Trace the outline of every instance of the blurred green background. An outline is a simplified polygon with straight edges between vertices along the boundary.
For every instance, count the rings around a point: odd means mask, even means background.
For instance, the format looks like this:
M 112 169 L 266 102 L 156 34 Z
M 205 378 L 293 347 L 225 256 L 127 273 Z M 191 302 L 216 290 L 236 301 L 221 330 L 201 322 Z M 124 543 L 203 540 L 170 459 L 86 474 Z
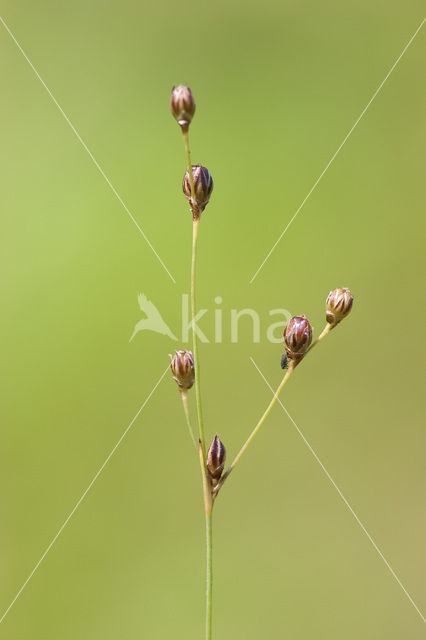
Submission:
M 234 0 L 210 2 L 3 1 L 0 13 L 177 281 L 173 284 L 65 121 L 4 27 L 0 25 L 0 120 L 2 323 L 0 602 L 3 613 L 167 366 L 169 351 L 184 345 L 147 331 L 128 341 L 141 313 L 136 294 L 146 293 L 176 333 L 180 333 L 182 293 L 188 292 L 191 221 L 180 185 L 185 165 L 181 135 L 168 110 L 171 85 L 189 82 L 198 104 L 191 131 L 193 160 L 209 166 L 215 181 L 214 194 L 201 223 L 198 306 L 210 309 L 199 325 L 212 341 L 201 346 L 203 395 L 208 437 L 219 432 L 232 458 L 272 396 L 248 358 L 252 355 L 273 386 L 279 383 L 282 347 L 265 340 L 269 309 L 284 308 L 294 314 L 306 312 L 318 333 L 324 323 L 324 298 L 335 286 L 349 286 L 357 297 L 352 314 L 299 369 L 283 394 L 283 402 L 420 609 L 425 610 L 424 567 L 423 335 L 424 79 L 425 28 L 421 31 L 253 284 L 248 282 L 423 19 L 422 2 L 312 2 Z M 166 376 L 0 627 L 1 639 L 59 640 L 202 638 L 204 621 L 204 528 L 198 463 L 188 438 L 175 382 Z M 423 622 L 280 407 L 276 408 L 221 497 L 215 509 L 215 638 L 227 639 L 417 640 L 424 637 Z M 254 345 L 249 319 L 241 320 L 239 344 L 230 344 L 229 309 L 255 308 L 262 318 L 262 341 Z M 223 297 L 224 343 L 214 344 L 214 297 Z

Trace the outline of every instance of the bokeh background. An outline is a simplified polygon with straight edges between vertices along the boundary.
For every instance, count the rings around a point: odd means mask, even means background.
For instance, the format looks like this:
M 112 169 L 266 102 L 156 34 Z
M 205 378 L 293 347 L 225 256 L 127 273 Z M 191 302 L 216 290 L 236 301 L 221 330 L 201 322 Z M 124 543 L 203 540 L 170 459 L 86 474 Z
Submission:
M 3 613 L 167 366 L 169 352 L 183 345 L 147 331 L 128 343 L 140 313 L 136 295 L 146 293 L 176 333 L 181 331 L 181 294 L 188 292 L 191 221 L 180 187 L 185 164 L 180 133 L 168 110 L 171 85 L 190 83 L 198 105 L 191 129 L 193 160 L 209 166 L 215 181 L 214 194 L 201 223 L 198 306 L 210 309 L 200 324 L 212 342 L 201 345 L 203 397 L 208 438 L 219 432 L 232 458 L 272 396 L 248 358 L 252 356 L 274 387 L 280 381 L 281 346 L 267 342 L 265 332 L 270 308 L 307 314 L 318 332 L 324 323 L 324 299 L 332 287 L 349 286 L 357 297 L 352 314 L 299 369 L 282 396 L 286 406 L 421 610 L 425 608 L 424 570 L 423 327 L 424 87 L 425 28 L 421 31 L 253 284 L 251 277 L 424 17 L 422 3 L 375 0 L 309 2 L 217 0 L 213 3 L 8 0 L 1 3 L 1 15 L 174 276 L 172 283 L 5 29 L 0 24 L 1 326 L 2 355 L 0 481 L 0 600 Z M 0 637 L 9 640 L 105 640 L 121 638 L 202 638 L 204 621 L 204 533 L 198 463 L 188 437 L 175 384 L 166 376 L 1 625 Z M 424 637 L 424 624 L 280 407 L 276 408 L 216 505 L 214 637 L 226 639 L 418 640 Z M 242 321 L 238 344 L 230 344 L 229 309 L 255 308 L 262 318 L 262 341 L 254 345 L 249 319 Z M 213 343 L 215 296 L 223 297 L 224 343 Z

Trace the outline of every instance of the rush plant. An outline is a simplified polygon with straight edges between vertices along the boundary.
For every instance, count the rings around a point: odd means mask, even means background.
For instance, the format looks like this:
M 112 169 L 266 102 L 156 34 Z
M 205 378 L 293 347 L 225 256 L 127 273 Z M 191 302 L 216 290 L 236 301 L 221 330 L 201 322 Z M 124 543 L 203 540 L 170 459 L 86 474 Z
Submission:
M 313 335 L 311 325 L 305 315 L 296 316 L 292 318 L 286 327 L 283 335 L 285 354 L 280 362 L 285 373 L 271 401 L 257 424 L 225 472 L 226 449 L 217 434 L 207 450 L 203 419 L 200 383 L 200 366 L 198 354 L 197 337 L 194 319 L 196 315 L 196 270 L 197 242 L 200 222 L 213 190 L 213 179 L 207 168 L 201 165 L 192 165 L 189 140 L 189 129 L 196 107 L 193 95 L 188 86 L 180 85 L 173 88 L 171 96 L 171 110 L 181 129 L 184 141 L 187 169 L 183 179 L 183 192 L 188 201 L 193 220 L 191 274 L 192 352 L 184 350 L 177 351 L 171 358 L 170 368 L 181 395 L 187 426 L 198 453 L 200 464 L 204 503 L 206 535 L 206 617 L 205 640 L 212 640 L 213 530 L 212 525 L 213 509 L 220 491 L 269 415 L 285 385 L 296 369 L 316 345 L 349 314 L 353 303 L 353 296 L 348 288 L 339 288 L 331 291 L 326 300 L 326 325 L 317 339 L 312 343 Z M 198 427 L 198 443 L 190 420 L 188 408 L 188 392 L 195 384 Z

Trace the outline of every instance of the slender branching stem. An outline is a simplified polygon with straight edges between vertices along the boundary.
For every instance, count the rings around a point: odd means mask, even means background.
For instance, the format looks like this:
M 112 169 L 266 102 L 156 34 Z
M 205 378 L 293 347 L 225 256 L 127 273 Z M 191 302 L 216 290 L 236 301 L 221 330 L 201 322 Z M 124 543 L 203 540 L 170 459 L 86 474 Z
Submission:
M 219 491 L 251 443 L 267 418 L 276 402 L 282 390 L 298 364 L 295 361 L 291 360 L 287 370 L 270 403 L 254 429 L 234 459 L 231 465 L 223 475 L 217 485 L 213 490 L 213 498 L 215 499 Z M 307 353 L 311 351 L 313 347 L 319 343 L 331 330 L 334 327 L 328 323 L 318 338 L 311 345 Z
M 335 325 L 330 325 L 332 324 L 327 323 L 325 327 L 319 336 L 311 345 L 308 351 L 309 352 L 322 340 L 323 340 L 326 335 L 333 329 Z
M 275 404 L 282 390 L 292 374 L 295 368 L 294 361 L 291 361 L 285 374 L 272 399 L 262 416 L 246 441 L 234 459 L 231 465 L 223 475 L 213 492 L 214 496 L 216 497 L 219 491 L 228 477 L 239 461 L 259 431 Z
M 180 388 L 180 392 L 186 420 L 187 425 L 190 436 L 193 442 L 195 447 L 197 448 L 197 443 L 195 435 L 192 426 L 189 415 L 188 402 L 186 390 L 182 388 Z

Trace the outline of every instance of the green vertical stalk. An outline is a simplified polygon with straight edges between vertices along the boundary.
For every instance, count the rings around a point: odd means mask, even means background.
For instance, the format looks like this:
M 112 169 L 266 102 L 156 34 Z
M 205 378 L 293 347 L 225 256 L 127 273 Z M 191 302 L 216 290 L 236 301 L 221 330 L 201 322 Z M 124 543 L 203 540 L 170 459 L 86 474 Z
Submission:
M 199 218 L 193 220 L 193 231 L 192 254 L 191 281 L 191 304 L 192 326 L 193 351 L 195 367 L 195 386 L 197 410 L 199 429 L 199 436 L 203 449 L 204 454 L 205 452 L 205 442 L 204 427 L 202 411 L 202 406 L 200 386 L 200 370 L 198 352 L 198 344 L 194 320 L 196 313 L 196 268 L 197 246 L 199 223 Z
M 187 164 L 187 169 L 189 174 L 191 190 L 191 197 L 195 203 L 195 194 L 193 176 L 192 171 L 192 167 L 190 151 L 189 140 L 188 129 L 183 129 L 182 131 L 184 139 L 185 149 Z
M 196 282 L 196 254 L 199 222 L 199 218 L 194 218 L 193 227 L 192 261 L 191 276 L 191 305 L 192 321 L 193 351 L 195 367 L 195 385 L 197 409 L 199 429 L 201 469 L 203 479 L 205 510 L 206 534 L 206 634 L 205 636 L 206 640 L 211 640 L 212 636 L 212 553 L 213 542 L 212 537 L 212 514 L 211 487 L 207 477 L 205 462 L 205 442 L 200 385 L 200 369 L 199 364 L 197 339 L 194 320 L 196 313 L 196 300 L 195 296 Z
M 212 636 L 212 590 L 213 584 L 212 561 L 213 542 L 212 533 L 212 501 L 211 484 L 207 475 L 205 461 L 205 439 L 200 386 L 200 371 L 197 338 L 194 319 L 196 315 L 196 265 L 198 232 L 200 219 L 196 202 L 188 133 L 188 129 L 182 129 L 185 146 L 187 165 L 190 181 L 192 203 L 193 221 L 191 274 L 191 308 L 193 351 L 195 370 L 195 386 L 197 411 L 199 431 L 199 450 L 204 496 L 206 532 L 206 619 L 205 640 L 211 640 Z
M 200 385 L 200 371 L 198 355 L 198 346 L 194 320 L 196 313 L 196 267 L 197 247 L 198 231 L 200 219 L 198 213 L 195 215 L 196 207 L 196 202 L 190 150 L 188 128 L 183 128 L 182 131 L 184 140 L 187 168 L 190 180 L 193 216 L 192 260 L 191 267 L 191 302 L 192 330 L 193 352 L 195 368 L 195 384 L 197 411 L 199 428 L 199 437 L 201 442 L 204 455 L 205 455 L 205 442 Z
M 206 625 L 205 636 L 206 640 L 211 640 L 212 636 L 212 598 L 213 576 L 213 560 L 212 556 L 213 550 L 212 513 L 206 514 L 206 548 L 207 550 L 206 559 Z

